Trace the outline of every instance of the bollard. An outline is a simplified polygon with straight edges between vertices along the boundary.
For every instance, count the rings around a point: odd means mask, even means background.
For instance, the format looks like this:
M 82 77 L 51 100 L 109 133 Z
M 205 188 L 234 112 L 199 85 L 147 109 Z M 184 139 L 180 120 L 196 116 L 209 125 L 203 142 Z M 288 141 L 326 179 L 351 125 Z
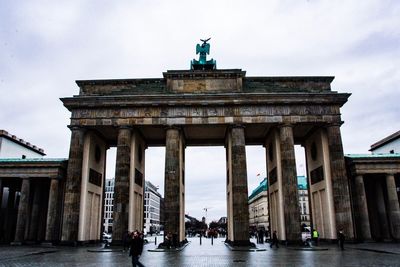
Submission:
M 157 236 L 155 236 L 155 245 L 157 245 Z
M 212 234 L 211 239 L 211 245 L 213 245 L 213 240 L 214 238 Z
M 200 233 L 200 245 L 202 245 L 202 237 Z

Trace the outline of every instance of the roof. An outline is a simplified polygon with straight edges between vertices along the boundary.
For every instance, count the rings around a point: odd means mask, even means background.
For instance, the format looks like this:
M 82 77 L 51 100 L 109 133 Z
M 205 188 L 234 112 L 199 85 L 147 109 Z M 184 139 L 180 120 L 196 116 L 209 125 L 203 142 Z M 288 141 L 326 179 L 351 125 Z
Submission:
M 345 154 L 345 157 L 352 158 L 350 159 L 367 158 L 400 158 L 400 153 L 384 153 L 380 154 Z
M 249 197 L 249 201 L 250 200 L 260 194 L 261 192 L 269 190 L 268 189 L 268 179 L 266 178 L 264 178 L 260 183 L 252 192 Z M 301 190 L 306 190 L 308 187 L 307 177 L 305 176 L 297 176 L 298 189 Z
M 267 178 L 264 178 L 257 187 L 257 188 L 254 189 L 249 197 L 249 200 L 255 197 L 259 194 L 264 191 L 267 191 L 268 187 L 268 185 Z
M 386 144 L 398 138 L 400 138 L 400 131 L 398 131 L 394 133 L 373 144 L 372 143 L 371 147 L 369 151 L 377 150 L 376 149 L 380 147 L 381 147 Z
M 308 188 L 307 177 L 305 176 L 297 176 L 298 189 L 301 190 L 299 189 L 306 190 Z
M 66 161 L 69 159 L 63 158 L 24 158 L 26 159 L 18 158 L 0 158 L 0 163 L 21 163 L 40 162 L 61 162 Z
M 11 134 L 4 130 L 0 130 L 0 137 L 4 137 L 10 140 L 35 152 L 44 156 L 45 154 L 43 149 L 31 144 L 31 143 L 25 141 L 25 140 L 18 138 L 17 137 L 17 136 Z

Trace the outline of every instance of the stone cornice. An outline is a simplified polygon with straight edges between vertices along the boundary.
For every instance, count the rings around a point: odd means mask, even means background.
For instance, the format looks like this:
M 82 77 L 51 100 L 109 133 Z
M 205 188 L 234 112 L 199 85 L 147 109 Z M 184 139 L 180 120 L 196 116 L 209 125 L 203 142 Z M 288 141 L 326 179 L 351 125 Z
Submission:
M 0 178 L 54 178 L 61 179 L 64 177 L 67 167 L 67 160 L 62 159 L 58 160 L 48 160 L 50 161 L 42 160 L 34 161 L 26 160 L 22 160 L 17 159 L 13 160 L 4 161 L 0 162 Z
M 75 80 L 76 84 L 80 87 L 90 85 L 121 85 L 134 84 L 153 83 L 157 83 L 164 82 L 166 81 L 162 78 L 145 78 L 141 79 L 108 79 L 88 80 Z
M 166 79 L 194 79 L 215 78 L 241 78 L 245 76 L 246 72 L 241 70 L 242 69 L 222 69 L 220 70 L 168 70 L 167 72 L 163 72 L 163 77 Z
M 207 94 L 175 94 L 153 95 L 145 95 L 97 96 L 78 96 L 60 99 L 71 112 L 73 109 L 93 107 L 99 108 L 110 107 L 124 107 L 147 106 L 193 106 L 216 105 L 218 106 L 225 105 L 311 105 L 319 104 L 321 105 L 337 105 L 341 106 L 346 103 L 351 94 L 347 93 L 331 93 L 247 93 Z
M 378 174 L 396 173 L 400 172 L 400 157 L 365 157 L 351 158 L 345 155 L 345 159 L 352 175 Z

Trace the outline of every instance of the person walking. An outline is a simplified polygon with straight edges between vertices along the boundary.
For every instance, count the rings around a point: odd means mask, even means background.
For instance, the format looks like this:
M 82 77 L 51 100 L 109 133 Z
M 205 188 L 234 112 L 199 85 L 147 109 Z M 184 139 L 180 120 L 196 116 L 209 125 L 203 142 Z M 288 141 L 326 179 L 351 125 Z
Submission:
M 318 246 L 319 240 L 319 234 L 317 230 L 315 229 L 313 229 L 312 235 L 312 239 L 315 246 Z
M 344 246 L 345 236 L 343 232 L 343 229 L 340 229 L 338 235 L 339 247 L 340 245 L 341 250 L 344 250 Z
M 275 231 L 273 231 L 272 241 L 270 245 L 270 249 L 271 248 L 274 246 L 272 245 L 276 245 L 276 248 L 279 248 L 278 241 L 277 232 Z
M 138 231 L 134 231 L 133 234 L 133 236 L 131 242 L 129 256 L 133 257 L 132 258 L 132 265 L 133 267 L 140 266 L 144 267 L 144 266 L 139 260 L 140 257 L 142 253 L 144 244 L 143 240 L 140 236 Z
M 123 235 L 123 251 L 126 252 L 124 251 L 128 250 L 130 243 L 130 235 L 129 231 L 125 231 Z
M 264 242 L 264 231 L 261 227 L 260 230 L 258 232 L 258 243 L 263 244 Z

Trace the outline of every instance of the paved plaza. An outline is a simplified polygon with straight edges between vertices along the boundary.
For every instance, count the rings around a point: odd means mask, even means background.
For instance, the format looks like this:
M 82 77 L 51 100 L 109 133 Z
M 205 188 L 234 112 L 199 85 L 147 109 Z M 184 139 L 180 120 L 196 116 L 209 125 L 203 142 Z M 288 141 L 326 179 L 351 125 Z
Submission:
M 146 266 L 400 266 L 400 245 L 391 243 L 378 243 L 348 244 L 343 252 L 335 245 L 321 244 L 316 251 L 297 247 L 283 247 L 270 249 L 269 244 L 257 244 L 257 250 L 236 251 L 229 248 L 225 245 L 222 238 L 214 239 L 215 244 L 211 245 L 211 239 L 202 239 L 202 245 L 200 245 L 199 238 L 189 238 L 190 244 L 180 251 L 169 251 L 157 252 L 153 237 L 148 239 L 153 242 L 146 245 L 140 260 Z M 130 259 L 128 252 L 124 252 L 120 249 L 103 249 L 98 245 L 94 246 L 68 247 L 55 247 L 23 246 L 19 247 L 5 246 L 0 247 L 0 266 L 131 266 Z

